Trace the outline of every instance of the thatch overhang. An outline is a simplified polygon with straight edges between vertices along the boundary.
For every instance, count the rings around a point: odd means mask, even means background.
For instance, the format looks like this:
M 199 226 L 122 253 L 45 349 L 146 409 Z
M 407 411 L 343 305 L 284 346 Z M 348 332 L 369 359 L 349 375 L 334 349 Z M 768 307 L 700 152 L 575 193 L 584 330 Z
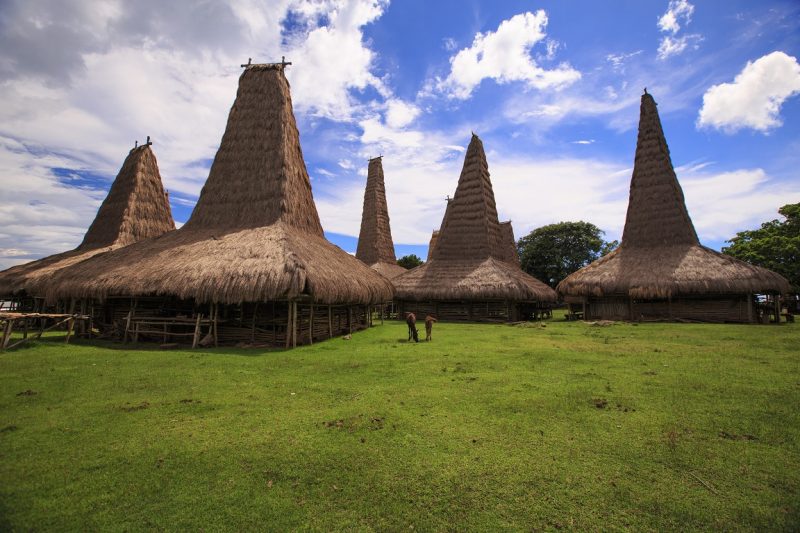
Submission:
M 519 266 L 509 262 L 508 235 L 501 229 L 483 145 L 479 138 L 473 134 L 454 196 L 448 204 L 440 232 L 426 263 L 394 279 L 397 298 L 403 300 L 498 300 L 550 302 L 556 301 L 556 293 L 550 287 L 522 271 Z
M 8 269 L 0 273 L 0 294 L 11 295 L 24 292 L 29 295 L 37 295 L 30 290 L 42 280 L 47 280 L 58 271 L 101 253 L 120 248 L 150 237 L 155 237 L 175 229 L 168 198 L 163 186 L 156 158 L 149 143 L 130 150 L 86 234 L 82 242 L 76 249 L 50 256 Z
M 403 273 L 406 269 L 397 264 L 391 232 L 386 197 L 384 175 L 381 156 L 369 160 L 367 182 L 365 191 L 360 231 L 357 248 L 356 257 L 387 278 L 391 279 Z
M 298 299 L 328 304 L 361 304 L 382 302 L 391 299 L 393 292 L 390 282 L 362 263 L 325 239 L 314 202 L 293 113 L 289 85 L 281 64 L 253 65 L 246 67 L 240 78 L 237 96 L 230 112 L 225 132 L 197 204 L 187 224 L 174 232 L 90 259 L 80 265 L 62 272 L 45 287 L 49 299 L 120 296 L 171 295 L 201 303 L 234 303 Z
M 780 275 L 767 269 L 746 263 L 702 246 L 699 241 L 685 205 L 684 196 L 673 167 L 653 96 L 645 92 L 641 100 L 639 130 L 625 227 L 619 248 L 567 277 L 556 288 L 565 297 L 599 297 L 617 295 L 641 299 L 665 299 L 686 296 L 768 293 L 780 293 L 789 291 L 788 281 Z

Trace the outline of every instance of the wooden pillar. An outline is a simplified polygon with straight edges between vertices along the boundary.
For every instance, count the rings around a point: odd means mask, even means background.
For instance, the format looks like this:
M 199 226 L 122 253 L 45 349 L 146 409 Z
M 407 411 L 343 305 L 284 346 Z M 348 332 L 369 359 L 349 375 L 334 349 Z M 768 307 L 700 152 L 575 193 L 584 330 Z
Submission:
M 313 346 L 313 338 L 314 316 L 314 304 L 312 301 L 310 308 L 309 331 L 309 344 Z
M 583 319 L 584 321 L 588 320 L 587 311 L 587 297 L 584 297 L 582 301 L 582 309 Z
M 630 320 L 633 321 L 634 319 L 633 304 L 632 297 L 631 299 L 629 295 L 628 301 L 629 311 Z
M 348 306 L 348 326 L 349 334 L 352 334 L 352 306 Z
M 251 343 L 254 343 L 255 339 L 256 317 L 258 309 L 259 304 L 260 303 L 256 302 L 254 307 L 252 320 L 251 333 Z
M 333 338 L 332 317 L 332 306 L 328 304 L 328 320 L 329 334 L 329 338 Z
M 202 314 L 198 312 L 197 315 L 194 333 L 192 347 L 193 349 L 197 347 L 201 331 L 200 325 L 202 317 Z
M 297 316 L 298 318 L 297 302 L 292 302 L 292 346 L 293 348 L 297 346 Z
M 9 343 L 13 329 L 14 319 L 10 318 L 6 320 L 6 322 L 3 331 L 3 336 L 2 341 L 0 344 L 0 349 L 5 350 Z
M 668 315 L 670 322 L 673 318 L 672 308 L 671 301 L 671 295 L 672 294 L 668 295 Z
M 754 322 L 753 313 L 753 305 L 754 295 L 750 294 L 746 296 L 747 302 L 747 315 L 748 323 L 752 323 Z
M 285 343 L 285 347 L 287 350 L 290 346 L 291 340 L 291 335 L 292 309 L 292 305 L 291 301 L 288 301 L 287 304 L 288 309 L 287 316 L 286 336 Z
M 213 324 L 212 322 L 214 344 L 218 348 L 218 311 L 219 313 L 218 303 L 214 303 L 213 306 Z
M 385 305 L 386 304 L 381 304 L 380 307 L 380 320 L 382 326 L 384 323 Z
M 776 294 L 774 297 L 775 320 L 775 323 L 778 324 L 780 323 L 780 302 L 779 295 Z

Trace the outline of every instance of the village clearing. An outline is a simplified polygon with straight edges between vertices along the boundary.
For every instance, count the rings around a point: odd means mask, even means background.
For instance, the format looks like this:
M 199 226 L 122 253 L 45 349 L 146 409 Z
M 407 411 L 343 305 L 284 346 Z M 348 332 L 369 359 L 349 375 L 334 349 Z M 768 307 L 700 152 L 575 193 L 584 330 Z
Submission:
M 567 322 L 557 319 L 540 324 L 510 325 L 436 324 L 432 343 L 408 343 L 405 323 L 390 322 L 353 335 L 287 351 L 252 349 L 157 350 L 155 346 L 94 342 L 65 345 L 59 334 L 0 356 L 0 525 L 3 530 L 409 530 L 759 530 L 797 530 L 800 517 L 800 327 L 658 323 L 648 324 Z

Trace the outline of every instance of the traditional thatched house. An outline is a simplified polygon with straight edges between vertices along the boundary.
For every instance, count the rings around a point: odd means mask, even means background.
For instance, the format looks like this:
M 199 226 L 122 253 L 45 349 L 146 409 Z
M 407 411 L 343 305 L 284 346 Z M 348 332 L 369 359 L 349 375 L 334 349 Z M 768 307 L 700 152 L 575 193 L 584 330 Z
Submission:
M 97 254 L 119 248 L 150 237 L 154 237 L 175 229 L 167 195 L 163 187 L 156 159 L 149 142 L 130 151 L 80 246 L 73 250 L 61 253 L 8 269 L 0 273 L 0 296 L 11 297 L 21 299 L 25 307 L 30 307 L 32 303 L 31 297 L 38 295 L 34 288 L 39 281 L 48 279 L 59 270 L 89 258 Z
M 357 258 L 390 280 L 407 270 L 397 264 L 391 232 L 386 199 L 384 177 L 382 166 L 382 157 L 377 157 L 369 160 L 367 182 L 365 191 L 361 225 L 356 255 Z
M 614 251 L 564 279 L 556 288 L 575 311 L 583 312 L 586 318 L 623 319 L 682 319 L 719 322 L 753 322 L 756 318 L 753 294 L 758 293 L 780 293 L 789 290 L 788 282 L 781 276 L 769 270 L 748 264 L 705 247 L 700 244 L 685 205 L 683 193 L 673 168 L 654 99 L 646 92 L 641 99 L 639 130 L 626 222 L 620 246 Z
M 401 275 L 394 279 L 398 313 L 413 312 L 421 316 L 431 313 L 444 320 L 489 321 L 511 321 L 529 318 L 539 307 L 549 307 L 556 299 L 556 293 L 546 285 L 525 273 L 517 265 L 510 262 L 507 243 L 508 233 L 501 230 L 483 146 L 479 138 L 473 134 L 467 153 L 455 195 L 448 205 L 443 223 L 429 260 L 424 264 Z
M 211 330 L 205 339 L 217 342 L 252 342 L 288 346 L 305 343 L 365 327 L 369 324 L 368 304 L 391 300 L 393 292 L 389 281 L 324 238 L 300 146 L 284 64 L 252 65 L 247 65 L 240 78 L 237 96 L 231 109 L 223 138 L 196 206 L 189 220 L 178 230 L 83 262 L 79 267 L 63 271 L 47 286 L 49 299 L 90 299 L 106 302 L 103 316 L 95 319 L 110 326 L 114 320 L 130 334 L 163 340 L 183 333 L 197 340 L 205 326 Z

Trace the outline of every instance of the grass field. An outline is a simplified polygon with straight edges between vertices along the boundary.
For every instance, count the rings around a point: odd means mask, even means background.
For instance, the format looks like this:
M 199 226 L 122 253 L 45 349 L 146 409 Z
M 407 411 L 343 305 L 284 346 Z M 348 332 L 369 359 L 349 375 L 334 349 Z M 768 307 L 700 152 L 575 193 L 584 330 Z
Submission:
M 433 343 L 406 343 L 405 324 L 389 323 L 355 335 L 289 351 L 232 349 L 164 351 L 102 343 L 64 345 L 57 337 L 0 356 L 0 530 L 391 530 L 685 530 L 797 530 L 800 526 L 800 327 L 667 324 L 617 324 L 606 327 L 556 320 L 541 326 L 436 324 Z

